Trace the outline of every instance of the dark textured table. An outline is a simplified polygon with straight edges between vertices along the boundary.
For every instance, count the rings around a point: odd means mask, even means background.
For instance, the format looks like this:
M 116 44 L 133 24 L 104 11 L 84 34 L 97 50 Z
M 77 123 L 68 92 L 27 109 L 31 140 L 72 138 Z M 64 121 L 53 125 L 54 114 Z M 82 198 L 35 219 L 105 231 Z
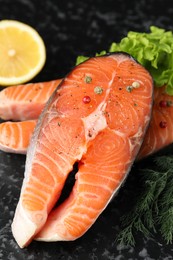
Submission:
M 49 0 L 45 1 L 41 0 L 0 0 L 0 19 L 15 19 L 27 23 L 36 28 L 43 38 L 45 42 L 47 50 L 47 60 L 43 70 L 32 82 L 46 81 L 62 77 L 72 68 L 75 63 L 77 55 L 91 55 L 104 49 L 108 49 L 112 41 L 118 41 L 127 34 L 128 30 L 141 31 L 148 31 L 151 24 L 168 29 L 173 30 L 173 2 L 169 0 L 141 0 L 123 1 L 119 0 L 71 1 Z M 167 245 L 158 235 L 147 239 L 139 234 L 136 235 L 137 242 L 135 247 L 120 247 L 115 243 L 116 235 L 119 230 L 119 219 L 124 209 L 130 202 L 128 199 L 128 191 L 132 190 L 136 182 L 137 175 L 133 174 L 136 168 L 134 167 L 127 180 L 124 187 L 120 191 L 117 197 L 112 201 L 101 215 L 96 222 L 84 236 L 77 240 L 72 242 L 58 242 L 56 243 L 32 242 L 28 248 L 20 249 L 14 240 L 11 233 L 11 224 L 18 199 L 22 182 L 25 162 L 25 156 L 19 155 L 0 153 L 0 255 L 0 259 L 19 260 L 45 260 L 49 259 L 54 260 L 102 260 L 106 259 L 113 260 L 148 259 L 166 260 L 173 259 L 173 245 Z

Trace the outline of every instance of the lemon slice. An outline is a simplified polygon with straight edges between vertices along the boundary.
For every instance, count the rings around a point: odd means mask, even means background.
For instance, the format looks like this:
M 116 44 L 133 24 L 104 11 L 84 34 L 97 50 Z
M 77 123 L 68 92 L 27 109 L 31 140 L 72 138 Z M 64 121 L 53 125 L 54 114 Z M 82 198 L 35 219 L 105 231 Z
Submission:
M 4 86 L 13 85 L 24 83 L 30 80 L 40 72 L 44 65 L 46 60 L 46 51 L 44 43 L 41 37 L 35 29 L 28 25 L 18 21 L 12 20 L 1 20 L 0 23 L 0 85 Z

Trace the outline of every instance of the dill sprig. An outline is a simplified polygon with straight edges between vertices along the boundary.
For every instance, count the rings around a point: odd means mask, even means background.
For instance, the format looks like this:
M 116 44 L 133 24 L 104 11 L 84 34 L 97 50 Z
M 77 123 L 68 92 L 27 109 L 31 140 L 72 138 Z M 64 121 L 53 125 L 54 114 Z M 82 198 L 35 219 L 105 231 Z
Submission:
M 117 238 L 117 243 L 122 244 L 134 246 L 135 244 L 135 233 L 140 232 L 147 237 L 153 233 L 159 232 L 167 244 L 173 242 L 173 156 L 171 155 L 169 156 L 162 156 L 156 157 L 153 161 L 152 169 L 143 169 L 138 172 L 140 178 L 139 187 L 140 192 L 136 195 L 135 202 L 132 208 L 126 213 L 121 217 L 121 230 Z

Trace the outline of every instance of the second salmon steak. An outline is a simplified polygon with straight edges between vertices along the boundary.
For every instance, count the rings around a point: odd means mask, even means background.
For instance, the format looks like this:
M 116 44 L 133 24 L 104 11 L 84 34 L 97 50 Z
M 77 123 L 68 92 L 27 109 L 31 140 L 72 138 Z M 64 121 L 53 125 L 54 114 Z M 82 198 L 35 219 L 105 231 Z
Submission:
M 27 155 L 25 175 L 19 200 L 12 225 L 12 231 L 15 238 L 20 247 L 26 247 L 33 239 L 45 241 L 74 240 L 80 237 L 88 230 L 108 204 L 127 176 L 140 148 L 151 117 L 153 90 L 153 82 L 149 73 L 127 53 L 113 53 L 103 56 L 91 58 L 74 68 L 61 82 L 49 100 L 37 123 Z M 78 170 L 75 176 L 76 180 L 71 193 L 67 199 L 57 207 L 53 209 L 60 196 L 66 180 L 75 163 L 78 163 Z

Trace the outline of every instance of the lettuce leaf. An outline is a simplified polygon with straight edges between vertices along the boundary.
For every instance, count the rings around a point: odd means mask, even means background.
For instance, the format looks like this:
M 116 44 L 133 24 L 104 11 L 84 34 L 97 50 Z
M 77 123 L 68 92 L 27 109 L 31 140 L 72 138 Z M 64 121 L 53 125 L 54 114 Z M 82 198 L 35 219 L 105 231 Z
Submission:
M 84 56 L 78 56 L 76 60 L 76 65 L 77 65 L 83 62 L 89 58 L 90 57 Z
M 144 33 L 134 32 L 130 31 L 126 37 L 122 39 L 120 43 L 112 43 L 109 50 L 110 52 L 121 51 L 127 52 L 131 55 L 148 70 L 151 74 L 153 78 L 155 86 L 157 87 L 164 86 L 162 85 L 167 84 L 166 91 L 169 95 L 173 95 L 173 33 L 170 31 L 166 31 L 162 29 L 151 25 L 149 33 Z
M 80 64 L 81 63 L 90 58 L 87 56 L 78 56 L 76 60 L 76 65 Z M 106 51 L 104 50 L 99 53 L 96 53 L 95 56 L 101 56 L 106 54 Z
M 118 43 L 113 42 L 107 52 L 112 52 L 121 51 L 129 53 L 132 56 L 151 73 L 154 81 L 155 87 L 160 87 L 166 84 L 166 91 L 168 95 L 173 95 L 173 35 L 172 31 L 165 31 L 164 29 L 153 26 L 150 27 L 150 32 L 148 33 L 135 32 L 131 31 L 126 35 L 128 36 L 124 38 Z M 89 58 L 84 56 L 79 56 L 77 59 L 77 64 Z M 106 53 L 105 51 L 96 55 L 102 55 Z

